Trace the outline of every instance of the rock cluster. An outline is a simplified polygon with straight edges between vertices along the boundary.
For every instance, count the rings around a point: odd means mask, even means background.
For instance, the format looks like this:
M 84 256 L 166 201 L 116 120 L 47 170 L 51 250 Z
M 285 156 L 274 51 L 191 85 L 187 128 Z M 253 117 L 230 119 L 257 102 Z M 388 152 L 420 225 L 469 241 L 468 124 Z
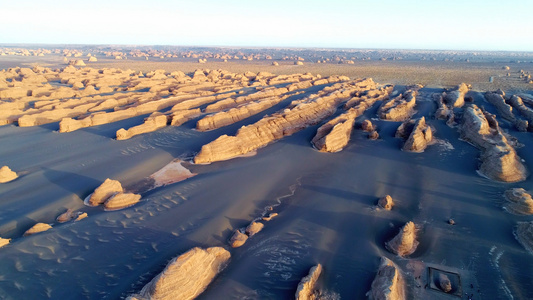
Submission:
M 412 88 L 397 96 L 383 103 L 380 107 L 378 111 L 378 115 L 381 119 L 393 121 L 403 121 L 410 118 L 414 113 L 414 108 L 416 104 L 416 97 L 418 93 L 418 88 Z
M 486 92 L 484 95 L 486 100 L 490 103 L 496 107 L 500 115 L 505 119 L 513 123 L 514 126 L 520 131 L 527 131 L 530 123 L 526 120 L 521 119 L 515 116 L 513 112 L 512 106 L 506 103 L 504 96 L 506 95 L 501 91 L 497 92 Z
M 413 253 L 416 249 L 419 243 L 416 236 L 416 228 L 414 222 L 407 222 L 404 226 L 396 236 L 390 241 L 386 243 L 386 248 L 393 253 L 398 255 L 402 257 L 407 256 Z
M 240 229 L 235 230 L 235 231 L 231 238 L 230 239 L 229 243 L 231 247 L 236 248 L 241 246 L 244 245 L 248 238 L 253 236 L 259 232 L 264 228 L 264 224 L 256 221 L 252 221 L 244 230 Z M 273 218 L 269 218 L 267 221 L 271 220 Z
M 316 285 L 319 278 L 322 272 L 322 268 L 321 264 L 317 264 L 310 269 L 308 275 L 301 279 L 298 285 L 297 290 L 295 294 L 295 300 L 312 300 L 319 299 L 320 292 L 317 289 Z
M 368 294 L 370 300 L 401 300 L 405 299 L 405 284 L 403 279 L 398 269 L 394 263 L 387 258 L 383 257 L 382 262 L 374 279 L 371 285 L 371 290 Z
M 507 199 L 508 203 L 503 206 L 508 211 L 515 214 L 522 215 L 533 215 L 533 201 L 532 196 L 528 193 L 522 188 L 513 188 L 505 191 L 505 198 Z
M 148 300 L 151 299 L 163 300 L 184 299 L 182 300 L 194 299 L 204 291 L 220 271 L 224 269 L 228 262 L 231 256 L 229 252 L 223 248 L 219 247 L 214 247 L 203 249 L 196 247 L 177 257 L 169 262 L 162 272 L 145 285 L 139 293 L 128 297 L 128 299 Z
M 417 120 L 410 120 L 403 123 L 399 126 L 396 132 L 396 137 L 402 138 L 406 140 L 401 150 L 407 151 L 414 152 L 423 152 L 432 141 L 433 139 L 433 131 L 431 127 L 426 124 L 424 116 Z
M 527 176 L 527 171 L 520 158 L 513 147 L 511 146 L 499 127 L 495 117 L 481 110 L 475 105 L 470 105 L 465 110 L 462 118 L 461 137 L 481 150 L 481 164 L 479 172 L 491 179 L 506 182 L 516 182 L 524 180 Z
M 14 180 L 19 177 L 18 176 L 17 173 L 13 171 L 7 166 L 4 166 L 0 168 L 0 183 L 6 183 Z
M 106 210 L 115 210 L 125 208 L 133 205 L 139 202 L 142 196 L 137 194 L 131 193 L 125 193 L 119 181 L 108 179 L 106 179 L 100 186 L 96 188 L 94 192 L 85 200 L 86 204 L 90 206 L 94 206 L 103 205 Z

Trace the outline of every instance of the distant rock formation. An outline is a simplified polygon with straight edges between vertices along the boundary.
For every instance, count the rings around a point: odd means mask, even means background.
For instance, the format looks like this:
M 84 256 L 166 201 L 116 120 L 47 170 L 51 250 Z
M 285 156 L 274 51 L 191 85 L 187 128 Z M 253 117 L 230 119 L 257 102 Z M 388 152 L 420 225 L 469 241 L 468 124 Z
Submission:
M 0 237 L 0 248 L 10 243 L 11 239 L 5 239 Z
M 393 121 L 404 121 L 409 118 L 414 114 L 414 108 L 416 104 L 416 95 L 417 97 L 419 87 L 415 87 L 408 90 L 394 98 L 387 101 L 382 104 L 378 110 L 378 115 L 381 119 Z
M 533 254 L 533 221 L 529 221 L 531 222 L 519 222 L 516 228 L 514 233 L 516 238 L 520 243 L 529 253 Z
M 124 128 L 119 129 L 116 133 L 116 140 L 123 140 L 128 139 L 134 136 L 145 133 L 152 132 L 167 126 L 168 118 L 167 116 L 157 112 L 151 115 L 145 119 L 143 124 L 132 127 L 127 130 L 123 129 Z
M 419 243 L 416 238 L 416 228 L 414 222 L 407 222 L 404 226 L 396 236 L 390 241 L 386 243 L 386 248 L 391 252 L 399 256 L 404 257 L 414 253 Z
M 533 201 L 532 196 L 528 193 L 522 188 L 513 188 L 508 190 L 504 193 L 508 203 L 503 206 L 508 211 L 515 214 L 522 215 L 533 215 Z
M 112 180 L 108 178 L 98 187 L 95 190 L 90 196 L 87 202 L 88 205 L 93 206 L 97 206 L 102 204 L 110 198 L 116 194 L 123 192 L 123 188 L 119 181 L 115 180 Z
M 405 300 L 405 284 L 400 272 L 394 263 L 387 258 L 383 257 L 382 262 L 374 279 L 371 285 L 371 289 L 368 294 L 370 300 Z
M 104 205 L 104 209 L 107 210 L 116 210 L 126 208 L 131 206 L 139 202 L 141 198 L 141 195 L 132 193 L 125 193 L 121 192 L 116 194 L 112 196 L 107 200 L 105 201 Z
M 472 104 L 465 109 L 462 119 L 461 134 L 461 138 L 470 143 L 481 150 L 481 164 L 479 172 L 491 179 L 506 182 L 518 182 L 526 179 L 527 175 L 527 171 L 520 158 L 503 133 L 502 133 L 494 116 L 482 111 L 476 105 Z
M 88 60 L 90 62 L 97 62 L 98 60 L 96 57 L 92 56 L 90 56 Z
M 18 176 L 17 173 L 13 171 L 7 166 L 4 166 L 0 168 L 0 183 L 6 183 L 14 180 L 19 177 Z
M 432 141 L 433 137 L 432 128 L 426 124 L 424 116 L 417 120 L 410 120 L 403 123 L 399 126 L 396 132 L 396 137 L 407 138 L 402 148 L 404 151 L 417 152 L 423 152 Z
M 232 236 L 229 243 L 231 244 L 229 245 L 233 248 L 242 247 L 240 246 L 244 245 L 248 238 L 248 235 L 244 233 L 243 234 L 240 230 L 236 230 Z
M 214 247 L 203 249 L 196 247 L 170 261 L 162 272 L 154 278 L 136 295 L 132 295 L 127 299 L 150 300 L 169 300 L 180 299 L 185 300 L 194 299 L 202 293 L 221 270 L 225 268 L 231 256 L 229 252 L 223 248 L 219 247 Z
M 235 136 L 222 135 L 217 139 L 210 143 L 203 146 L 201 150 L 194 158 L 195 163 L 202 164 L 234 158 L 261 148 L 274 141 L 299 131 L 310 125 L 315 124 L 326 117 L 334 113 L 337 107 L 343 100 L 347 100 L 354 93 L 361 90 L 366 90 L 370 86 L 374 87 L 375 83 L 370 79 L 363 80 L 355 80 L 334 85 L 323 89 L 321 94 L 293 102 L 290 106 L 281 112 L 265 117 L 253 124 L 241 127 Z
M 386 210 L 391 210 L 394 205 L 394 202 L 391 196 L 390 195 L 386 195 L 386 196 L 379 199 L 378 202 L 378 207 L 379 207 Z
M 27 236 L 42 232 L 46 231 L 52 228 L 53 227 L 48 224 L 42 223 L 38 223 L 26 231 L 23 235 L 23 236 Z
M 502 92 L 501 93 L 495 92 L 486 92 L 484 95 L 486 100 L 490 103 L 496 107 L 500 115 L 505 119 L 509 121 L 520 131 L 527 131 L 529 125 L 528 121 L 518 118 L 513 114 L 512 107 L 506 103 L 504 96 L 506 95 Z
M 320 292 L 316 286 L 319 278 L 322 272 L 322 268 L 321 264 L 316 264 L 318 265 L 312 267 L 309 271 L 309 274 L 303 278 L 301 280 L 298 285 L 297 290 L 295 294 L 295 300 L 312 300 L 319 299 Z

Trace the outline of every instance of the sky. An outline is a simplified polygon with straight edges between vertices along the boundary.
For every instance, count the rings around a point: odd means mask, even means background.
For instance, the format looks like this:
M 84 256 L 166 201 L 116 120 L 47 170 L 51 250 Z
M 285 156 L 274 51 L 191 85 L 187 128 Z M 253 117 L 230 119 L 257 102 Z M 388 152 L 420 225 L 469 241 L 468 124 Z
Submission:
M 90 1 L 36 0 L 3 1 L 0 10 L 0 44 L 17 43 L 75 44 L 179 45 L 194 46 L 285 47 L 351 48 L 483 50 L 533 51 L 533 28 L 531 24 L 533 1 L 529 0 L 362 0 L 269 0 L 198 0 L 194 1 L 168 0 L 94 0 Z

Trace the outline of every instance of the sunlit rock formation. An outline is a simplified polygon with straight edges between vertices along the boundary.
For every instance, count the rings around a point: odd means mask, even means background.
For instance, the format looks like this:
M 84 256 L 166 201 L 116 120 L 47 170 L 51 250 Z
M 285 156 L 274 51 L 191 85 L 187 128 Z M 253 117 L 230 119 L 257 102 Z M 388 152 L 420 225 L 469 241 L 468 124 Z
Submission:
M 386 196 L 379 199 L 378 202 L 378 207 L 379 207 L 386 210 L 391 210 L 394 205 L 394 202 L 391 196 L 390 195 L 386 195 Z
M 528 193 L 522 188 L 513 188 L 505 191 L 505 198 L 507 199 L 508 203 L 505 204 L 504 207 L 509 212 L 520 215 L 533 215 L 533 201 L 532 196 Z
M 318 265 L 312 267 L 309 271 L 309 274 L 303 278 L 301 280 L 298 285 L 295 297 L 296 300 L 312 300 L 319 299 L 320 291 L 318 291 L 316 286 L 319 278 L 322 272 L 322 268 L 321 264 L 316 264 Z
M 426 124 L 424 116 L 417 120 L 410 120 L 403 123 L 399 126 L 396 132 L 396 137 L 404 138 L 406 140 L 402 148 L 404 151 L 419 152 L 423 152 L 432 141 L 433 137 L 432 128 Z
M 42 232 L 46 231 L 52 228 L 53 227 L 48 224 L 42 223 L 38 223 L 26 231 L 23 235 L 23 236 L 27 236 Z
M 4 166 L 0 168 L 0 183 L 6 183 L 14 180 L 19 177 L 18 176 L 17 173 L 13 171 L 7 166 Z
M 123 188 L 119 181 L 115 180 L 112 180 L 108 178 L 98 187 L 95 190 L 90 196 L 87 202 L 88 205 L 93 206 L 97 206 L 102 204 L 108 200 L 108 199 L 116 194 L 123 192 Z
M 370 300 L 401 300 L 405 299 L 405 285 L 404 281 L 400 272 L 394 263 L 387 258 L 383 257 L 382 262 L 374 279 L 371 285 L 371 289 L 368 294 Z
M 466 108 L 462 118 L 461 137 L 481 150 L 481 164 L 478 172 L 491 179 L 506 182 L 516 182 L 524 180 L 527 176 L 527 171 L 521 160 L 518 156 L 515 150 L 509 143 L 507 139 L 500 129 L 494 116 L 484 112 L 475 105 L 472 105 Z
M 416 236 L 416 228 L 414 222 L 407 222 L 404 226 L 394 238 L 390 241 L 386 243 L 386 248 L 393 253 L 398 255 L 402 257 L 407 256 L 413 253 L 416 249 L 419 243 Z
M 116 210 L 129 207 L 139 202 L 141 198 L 141 195 L 132 193 L 122 193 L 122 192 L 116 194 L 112 196 L 107 200 L 105 201 L 104 205 L 104 209 L 107 210 Z
M 194 299 L 204 291 L 215 277 L 227 264 L 231 256 L 229 252 L 223 248 L 219 247 L 214 247 L 203 249 L 196 247 L 177 257 L 170 261 L 162 272 L 154 278 L 146 285 L 142 289 L 139 294 L 128 297 L 128 299 L 150 300 L 168 300 L 181 299 L 185 300 Z

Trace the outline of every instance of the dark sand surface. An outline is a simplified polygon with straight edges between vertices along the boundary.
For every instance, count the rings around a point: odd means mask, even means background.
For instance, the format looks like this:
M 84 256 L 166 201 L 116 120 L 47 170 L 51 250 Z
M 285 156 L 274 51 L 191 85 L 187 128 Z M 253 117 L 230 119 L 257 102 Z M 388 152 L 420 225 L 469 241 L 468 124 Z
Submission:
M 461 299 L 533 299 L 533 257 L 517 242 L 512 233 L 517 221 L 530 221 L 532 217 L 511 215 L 502 209 L 504 191 L 513 187 L 533 188 L 531 176 L 524 182 L 510 184 L 494 182 L 477 174 L 479 150 L 460 140 L 457 130 L 432 117 L 436 108 L 430 94 L 443 91 L 436 88 L 422 88 L 415 117 L 425 116 L 428 124 L 436 129 L 435 136 L 440 142 L 430 146 L 422 153 L 401 152 L 401 140 L 393 137 L 399 123 L 376 120 L 377 104 L 356 120 L 370 119 L 379 129 L 380 139 L 372 142 L 361 129 L 354 130 L 350 144 L 341 152 L 331 154 L 319 153 L 309 144 L 320 124 L 308 128 L 257 151 L 257 155 L 204 165 L 183 164 L 198 176 L 143 193 L 141 203 L 123 210 L 106 212 L 99 208 L 83 207 L 83 199 L 107 178 L 117 179 L 127 187 L 157 171 L 175 158 L 190 160 L 200 147 L 222 134 L 234 134 L 238 128 L 280 108 L 276 107 L 232 125 L 208 132 L 194 131 L 195 121 L 190 121 L 179 127 L 168 127 L 121 142 L 113 139 L 117 129 L 138 124 L 144 116 L 67 133 L 57 133 L 57 123 L 24 129 L 11 124 L 0 127 L 0 156 L 3 164 L 18 172 L 21 178 L 0 186 L 0 237 L 14 239 L 0 251 L 0 299 L 119 299 L 138 291 L 165 267 L 168 261 L 193 247 L 226 246 L 234 229 L 244 227 L 272 205 L 279 216 L 265 223 L 265 228 L 240 248 L 232 249 L 231 263 L 198 299 L 292 299 L 301 278 L 318 262 L 325 267 L 319 283 L 332 299 L 364 299 L 384 255 L 400 267 L 408 284 L 408 299 L 452 299 L 457 298 L 432 289 L 429 267 L 459 274 Z M 409 258 L 398 258 L 385 249 L 385 245 L 407 221 L 413 221 L 419 229 L 419 247 Z M 529 169 L 533 170 L 533 141 L 530 133 L 520 133 L 498 118 L 502 126 L 525 146 L 516 150 Z M 56 224 L 54 219 L 68 208 L 81 209 L 89 214 L 88 218 L 75 223 Z M 38 222 L 54 224 L 53 230 L 20 239 L 23 232 Z M 376 210 L 377 199 L 388 194 L 395 199 L 393 211 Z M 474 101 L 495 113 L 494 108 L 479 96 Z M 337 68 L 334 73 L 352 76 Z M 435 86 L 457 83 L 442 83 L 437 80 Z M 252 71 L 257 65 L 245 65 Z M 452 217 L 456 225 L 447 224 Z M 232 69 L 229 62 L 223 68 Z

